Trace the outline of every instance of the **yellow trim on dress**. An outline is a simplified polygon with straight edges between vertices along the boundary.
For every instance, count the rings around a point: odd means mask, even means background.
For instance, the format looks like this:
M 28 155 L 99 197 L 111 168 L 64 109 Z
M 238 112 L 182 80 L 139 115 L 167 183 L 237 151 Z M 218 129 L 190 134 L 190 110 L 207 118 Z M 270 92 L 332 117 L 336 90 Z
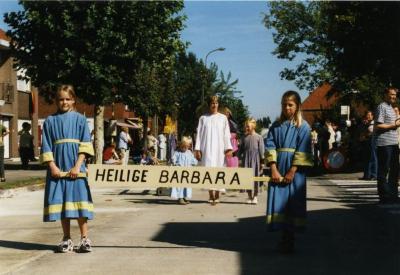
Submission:
M 277 152 L 290 152 L 294 153 L 295 151 L 295 149 L 293 148 L 279 148 L 278 147 Z
M 292 165 L 301 166 L 313 166 L 313 158 L 311 154 L 310 153 L 300 152 L 295 152 Z
M 266 150 L 265 152 L 265 156 L 266 164 L 268 164 L 272 162 L 276 162 L 277 160 L 277 153 L 275 149 L 271 150 Z
M 56 140 L 54 143 L 54 145 L 65 143 L 80 143 L 80 140 L 78 139 L 59 139 L 61 140 Z
M 83 202 L 67 202 L 63 204 L 59 204 L 51 205 L 47 207 L 44 208 L 44 215 L 48 215 L 53 214 L 60 213 L 63 211 L 73 211 L 86 210 L 90 212 L 93 212 L 94 206 L 93 208 L 93 203 L 87 202 L 81 201 Z
M 306 219 L 304 218 L 293 218 L 289 217 L 284 214 L 275 213 L 271 215 L 268 215 L 267 218 L 267 222 L 268 224 L 275 223 L 280 223 L 291 224 L 295 226 L 305 226 L 306 224 Z
M 80 142 L 79 147 L 79 149 L 78 154 L 83 153 L 88 154 L 86 155 L 94 156 L 94 151 L 93 146 L 91 142 Z
M 52 152 L 46 152 L 41 154 L 39 160 L 41 164 L 52 161 L 54 161 L 54 157 Z

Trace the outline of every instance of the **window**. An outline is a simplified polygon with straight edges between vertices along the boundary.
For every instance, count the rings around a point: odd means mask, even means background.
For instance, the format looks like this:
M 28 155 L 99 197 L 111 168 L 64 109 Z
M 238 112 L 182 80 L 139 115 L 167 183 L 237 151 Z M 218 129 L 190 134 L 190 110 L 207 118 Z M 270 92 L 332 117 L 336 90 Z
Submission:
M 23 79 L 18 79 L 21 77 L 25 77 L 26 70 L 25 69 L 21 69 L 17 71 L 17 90 L 20 91 L 26 92 L 30 92 L 31 88 L 31 82 L 29 79 L 28 81 Z

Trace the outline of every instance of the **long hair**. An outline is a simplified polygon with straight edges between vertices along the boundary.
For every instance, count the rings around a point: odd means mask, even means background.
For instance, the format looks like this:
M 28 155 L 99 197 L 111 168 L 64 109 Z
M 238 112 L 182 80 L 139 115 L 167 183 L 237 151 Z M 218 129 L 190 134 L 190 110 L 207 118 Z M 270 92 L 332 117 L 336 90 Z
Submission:
M 293 117 L 293 123 L 294 123 L 296 127 L 300 127 L 302 123 L 303 120 L 301 112 L 301 99 L 299 94 L 295 91 L 290 90 L 288 91 L 287 91 L 282 95 L 281 104 L 283 104 L 285 100 L 293 100 L 295 103 L 297 108 Z M 284 113 L 282 109 L 281 114 L 279 120 L 280 124 L 281 123 L 288 119 L 284 116 Z

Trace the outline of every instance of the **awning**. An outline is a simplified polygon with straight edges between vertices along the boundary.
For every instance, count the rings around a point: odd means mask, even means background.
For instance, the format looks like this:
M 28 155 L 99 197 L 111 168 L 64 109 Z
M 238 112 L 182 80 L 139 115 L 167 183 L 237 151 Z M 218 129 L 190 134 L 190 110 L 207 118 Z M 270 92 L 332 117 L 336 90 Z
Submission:
M 137 124 L 130 122 L 133 124 L 124 123 L 126 122 L 121 122 L 117 121 L 117 126 L 130 128 L 133 129 L 140 129 L 140 128 Z

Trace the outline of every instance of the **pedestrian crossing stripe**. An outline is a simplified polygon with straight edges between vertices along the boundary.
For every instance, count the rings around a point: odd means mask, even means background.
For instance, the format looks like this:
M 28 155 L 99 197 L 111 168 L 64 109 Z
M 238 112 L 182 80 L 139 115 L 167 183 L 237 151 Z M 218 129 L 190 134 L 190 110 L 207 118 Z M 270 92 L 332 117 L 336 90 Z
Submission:
M 377 182 L 373 181 L 369 182 L 370 181 L 354 180 L 329 180 L 335 185 L 349 193 L 348 196 L 353 196 L 352 199 L 356 199 L 358 201 L 375 202 L 379 200 L 379 196 L 377 193 Z M 385 210 L 392 215 L 400 215 L 400 204 L 386 204 L 384 205 L 378 205 L 378 207 Z

